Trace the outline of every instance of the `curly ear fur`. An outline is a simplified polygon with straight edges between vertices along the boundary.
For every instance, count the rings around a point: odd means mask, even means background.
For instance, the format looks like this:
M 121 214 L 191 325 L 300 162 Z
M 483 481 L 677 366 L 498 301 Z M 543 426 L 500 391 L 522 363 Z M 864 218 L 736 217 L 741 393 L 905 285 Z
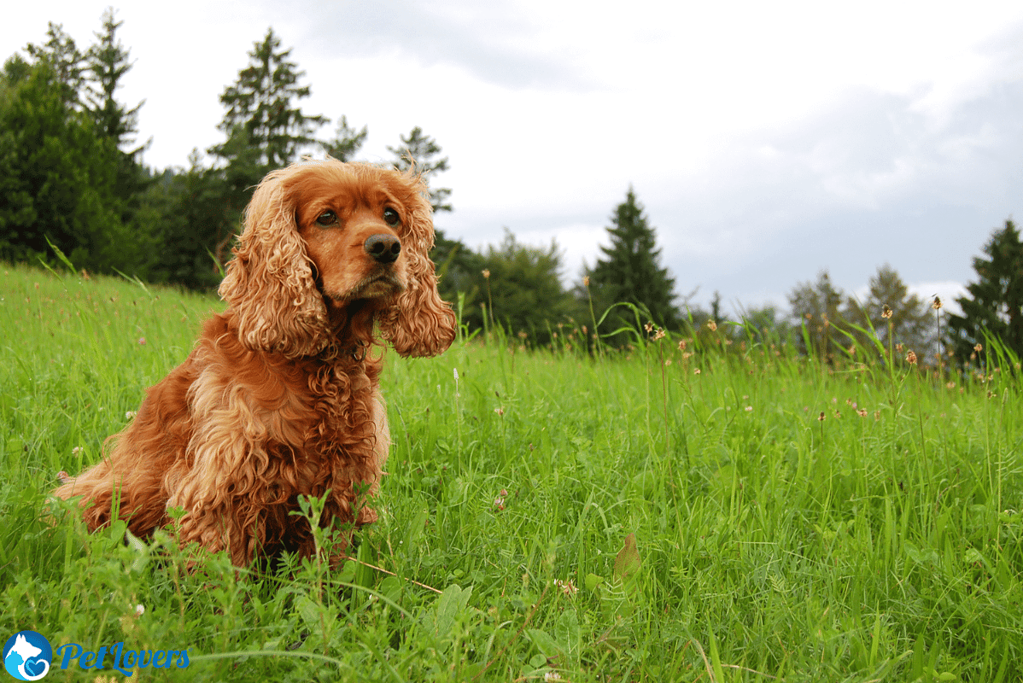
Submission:
M 434 233 L 432 219 L 432 208 L 426 197 L 426 186 L 413 168 L 404 177 L 411 191 L 404 201 L 411 216 L 401 235 L 403 257 L 407 258 L 408 281 L 406 289 L 398 295 L 396 304 L 378 316 L 383 336 L 401 356 L 432 356 L 440 354 L 449 347 L 455 336 L 455 317 L 449 305 L 442 301 L 438 293 L 435 267 L 428 255 L 434 244 Z
M 244 229 L 219 290 L 221 297 L 230 304 L 237 322 L 239 338 L 249 349 L 283 353 L 287 357 L 315 355 L 329 343 L 327 310 L 313 279 L 311 264 L 295 221 L 295 207 L 284 191 L 283 182 L 295 167 L 271 172 L 258 186 L 245 212 Z

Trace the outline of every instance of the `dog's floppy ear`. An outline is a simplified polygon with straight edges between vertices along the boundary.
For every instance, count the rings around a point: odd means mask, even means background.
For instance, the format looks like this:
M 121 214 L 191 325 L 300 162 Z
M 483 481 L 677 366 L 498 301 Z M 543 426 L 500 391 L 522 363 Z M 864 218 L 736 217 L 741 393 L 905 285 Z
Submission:
M 251 349 L 285 354 L 290 357 L 314 355 L 329 342 L 326 307 L 313 279 L 311 262 L 297 228 L 294 204 L 284 186 L 287 178 L 296 171 L 296 165 L 269 173 L 257 188 L 245 212 L 244 229 L 219 289 L 220 296 L 229 303 L 235 314 L 241 341 Z
M 406 289 L 399 294 L 394 306 L 384 311 L 379 317 L 383 337 L 403 356 L 431 356 L 440 354 L 449 347 L 455 336 L 455 317 L 449 305 L 442 301 L 438 292 L 434 265 L 428 254 L 434 243 L 432 208 L 426 197 L 426 186 L 411 168 L 402 178 L 409 188 L 404 201 L 408 216 L 401 237 L 403 258 L 407 258 L 408 281 Z

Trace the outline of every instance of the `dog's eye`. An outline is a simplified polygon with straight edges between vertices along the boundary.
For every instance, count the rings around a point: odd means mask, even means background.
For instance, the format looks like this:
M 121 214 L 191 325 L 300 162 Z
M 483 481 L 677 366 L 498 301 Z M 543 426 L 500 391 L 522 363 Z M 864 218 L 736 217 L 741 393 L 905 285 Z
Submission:
M 328 227 L 334 225 L 338 222 L 337 216 L 333 210 L 327 210 L 320 214 L 316 219 L 316 223 L 322 227 Z
M 401 222 L 401 218 L 397 211 L 389 207 L 384 209 L 383 216 L 384 221 L 391 227 L 397 227 Z

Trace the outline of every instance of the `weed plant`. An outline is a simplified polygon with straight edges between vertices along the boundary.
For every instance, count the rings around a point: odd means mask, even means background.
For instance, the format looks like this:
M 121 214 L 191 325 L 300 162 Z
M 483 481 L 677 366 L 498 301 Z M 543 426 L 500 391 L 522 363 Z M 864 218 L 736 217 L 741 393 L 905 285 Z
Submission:
M 54 644 L 188 650 L 189 668 L 148 668 L 145 680 L 288 681 L 973 681 L 991 683 L 1023 680 L 1023 423 L 1018 359 L 990 339 L 966 373 L 937 372 L 906 361 L 907 350 L 852 343 L 849 354 L 831 364 L 797 356 L 785 344 L 727 340 L 722 327 L 683 340 L 651 330 L 624 352 L 585 353 L 592 330 L 562 328 L 551 349 L 526 351 L 496 326 L 486 336 L 465 334 L 439 359 L 403 360 L 389 353 L 384 380 L 394 442 L 377 505 L 381 519 L 358 534 L 352 560 L 333 570 L 320 558 L 288 559 L 276 572 L 236 571 L 225 557 L 178 546 L 171 527 L 145 542 L 126 538 L 123 522 L 89 535 L 70 506 L 46 500 L 60 470 L 75 473 L 98 459 L 103 438 L 124 426 L 150 386 L 187 356 L 205 316 L 222 305 L 214 299 L 117 280 L 0 265 L 0 455 L 6 475 L 0 483 L 0 638 L 31 628 Z M 57 667 L 49 675 L 58 680 L 121 680 L 117 671 Z M 316 520 L 319 501 L 310 500 L 300 513 Z M 333 539 L 317 538 L 326 554 Z

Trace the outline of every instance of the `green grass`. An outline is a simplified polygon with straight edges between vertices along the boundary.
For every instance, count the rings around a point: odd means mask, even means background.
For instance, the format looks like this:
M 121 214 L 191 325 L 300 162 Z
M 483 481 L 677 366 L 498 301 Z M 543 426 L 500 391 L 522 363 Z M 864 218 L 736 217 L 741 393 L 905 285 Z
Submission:
M 1023 413 L 1014 358 L 985 374 L 938 380 L 913 367 L 845 364 L 833 369 L 754 344 L 722 353 L 709 334 L 687 358 L 669 338 L 638 347 L 627 357 L 594 362 L 567 349 L 529 353 L 475 340 L 457 343 L 441 358 L 404 361 L 389 353 L 384 380 L 394 442 L 379 500 L 380 521 L 358 535 L 358 559 L 335 571 L 307 561 L 268 577 L 235 571 L 223 556 L 191 555 L 163 532 L 149 545 L 124 544 L 122 526 L 90 536 L 65 506 L 47 510 L 46 497 L 61 469 L 73 473 L 98 459 L 103 438 L 121 428 L 149 386 L 184 359 L 215 300 L 125 282 L 4 266 L 0 290 L 0 450 L 6 475 L 0 484 L 0 639 L 26 628 L 41 632 L 55 647 L 72 641 L 92 650 L 123 641 L 125 650 L 188 649 L 189 668 L 147 669 L 147 680 L 336 681 L 588 681 L 1023 681 Z M 48 678 L 90 681 L 112 670 L 56 669 Z

